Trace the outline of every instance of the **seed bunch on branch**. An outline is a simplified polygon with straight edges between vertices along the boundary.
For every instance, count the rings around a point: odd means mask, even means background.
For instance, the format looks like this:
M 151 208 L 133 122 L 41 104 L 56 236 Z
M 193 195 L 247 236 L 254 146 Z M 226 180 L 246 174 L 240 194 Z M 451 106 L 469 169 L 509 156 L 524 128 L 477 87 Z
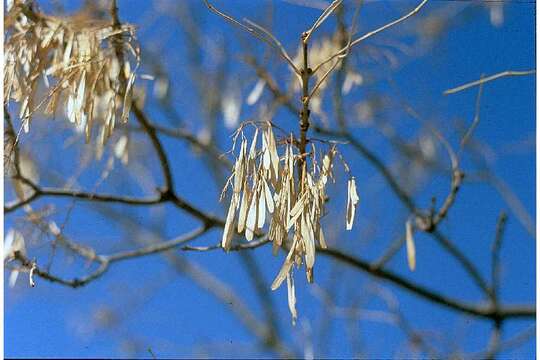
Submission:
M 48 115 L 55 114 L 60 106 L 69 120 L 85 133 L 88 142 L 91 137 L 93 125 L 99 126 L 99 138 L 102 145 L 111 134 L 117 121 L 127 121 L 132 100 L 135 71 L 139 64 L 139 50 L 135 37 L 135 27 L 126 24 L 116 27 L 105 21 L 89 18 L 84 12 L 68 17 L 55 17 L 42 14 L 32 9 L 22 1 L 16 1 L 7 12 L 5 20 L 4 95 L 4 104 L 12 99 L 20 104 L 20 116 L 25 132 L 29 131 L 31 116 L 41 108 Z M 117 48 L 124 53 L 122 65 L 116 55 Z M 40 96 L 40 79 L 46 88 L 44 96 Z
M 321 219 L 325 215 L 326 189 L 327 182 L 334 179 L 333 170 L 334 160 L 339 154 L 334 144 L 328 145 L 328 150 L 323 154 L 318 154 L 316 144 L 311 142 L 311 152 L 303 154 L 299 152 L 292 135 L 279 142 L 275 139 L 271 123 L 267 122 L 260 124 L 250 123 L 256 127 L 250 144 L 243 132 L 246 122 L 239 128 L 234 137 L 233 153 L 238 141 L 240 141 L 239 151 L 233 168 L 233 172 L 222 191 L 222 199 L 228 188 L 233 189 L 222 240 L 222 247 L 226 250 L 230 249 L 235 232 L 244 235 L 247 241 L 251 241 L 269 221 L 268 238 L 273 244 L 274 255 L 282 246 L 289 251 L 283 265 L 271 286 L 274 291 L 287 279 L 289 294 L 289 304 L 294 319 L 296 315 L 294 308 L 294 283 L 292 279 L 293 264 L 296 264 L 298 268 L 305 264 L 307 278 L 309 282 L 313 282 L 313 269 L 315 262 L 316 245 L 326 249 L 326 244 Z M 348 181 L 347 230 L 352 229 L 358 197 L 354 177 Z M 292 230 L 292 242 L 287 241 Z M 301 159 L 303 166 L 298 166 Z M 349 172 L 346 163 L 344 168 Z

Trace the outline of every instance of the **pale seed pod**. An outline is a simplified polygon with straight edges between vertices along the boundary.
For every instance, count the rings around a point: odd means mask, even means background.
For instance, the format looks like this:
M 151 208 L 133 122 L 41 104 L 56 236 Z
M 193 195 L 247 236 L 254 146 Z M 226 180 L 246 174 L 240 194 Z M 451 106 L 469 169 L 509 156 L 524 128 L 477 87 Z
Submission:
M 407 255 L 408 265 L 411 271 L 414 271 L 416 266 L 416 252 L 414 239 L 413 234 L 414 231 L 412 221 L 409 219 L 406 223 L 406 243 Z
M 257 198 L 256 193 L 253 193 L 253 194 L 248 212 L 247 217 L 246 223 L 245 236 L 246 240 L 250 241 L 253 239 L 255 228 L 256 230 L 257 218 L 257 207 L 258 209 Z
M 353 226 L 355 214 L 356 206 L 358 204 L 359 200 L 356 189 L 355 179 L 353 176 L 348 182 L 348 198 L 347 202 L 346 223 L 346 229 L 351 230 Z
M 227 251 L 231 248 L 230 247 L 234 233 L 234 220 L 236 205 L 234 200 L 231 200 L 227 216 L 222 239 L 222 248 Z
M 294 282 L 294 278 L 291 271 L 287 275 L 288 300 L 288 305 L 292 318 L 292 325 L 294 326 L 296 323 L 297 317 L 296 302 L 296 298 Z

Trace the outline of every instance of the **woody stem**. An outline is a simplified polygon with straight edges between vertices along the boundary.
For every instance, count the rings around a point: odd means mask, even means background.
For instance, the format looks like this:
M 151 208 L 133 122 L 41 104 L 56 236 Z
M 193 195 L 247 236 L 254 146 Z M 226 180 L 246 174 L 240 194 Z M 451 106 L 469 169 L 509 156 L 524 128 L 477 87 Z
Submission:
M 301 178 L 304 177 L 304 174 L 306 166 L 306 162 L 305 158 L 307 139 L 307 132 L 310 126 L 309 119 L 310 114 L 309 105 L 310 98 L 309 97 L 309 80 L 313 71 L 308 66 L 308 43 L 304 41 L 305 33 L 302 35 L 303 57 L 303 66 L 301 70 L 302 90 L 302 109 L 300 115 L 300 135 L 299 150 L 301 157 L 298 164 L 299 174 Z

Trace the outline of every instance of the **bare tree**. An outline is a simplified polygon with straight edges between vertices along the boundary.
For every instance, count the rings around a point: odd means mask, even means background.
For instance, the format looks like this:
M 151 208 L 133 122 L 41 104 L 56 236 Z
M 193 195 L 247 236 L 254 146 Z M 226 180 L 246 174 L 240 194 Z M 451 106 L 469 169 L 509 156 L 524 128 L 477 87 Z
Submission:
M 504 7 L 499 3 L 428 4 L 428 0 L 377 4 L 366 1 L 293 1 L 257 3 L 260 21 L 243 18 L 233 3 L 153 1 L 150 9 L 137 17 L 138 25 L 127 23 L 129 2 L 87 1 L 73 14 L 56 1 L 49 4 L 17 0 L 8 2 L 5 19 L 4 92 L 4 146 L 6 235 L 4 261 L 12 288 L 24 272 L 31 288 L 50 282 L 72 288 L 90 287 L 121 270 L 117 264 L 142 261 L 154 254 L 173 273 L 137 290 L 137 296 L 123 298 L 119 305 L 96 309 L 96 326 L 116 329 L 131 355 L 159 357 L 159 346 L 132 337 L 122 326 L 122 306 L 137 307 L 180 275 L 218 301 L 254 339 L 252 345 L 227 347 L 228 334 L 190 349 L 174 349 L 175 356 L 384 357 L 389 353 L 368 353 L 360 329 L 380 322 L 400 331 L 401 342 L 386 346 L 394 357 L 451 357 L 492 358 L 527 341 L 534 333 L 535 307 L 531 298 L 505 300 L 504 245 L 516 236 L 507 227 L 507 221 L 519 223 L 517 238 L 524 232 L 533 240 L 515 239 L 534 250 L 535 223 L 516 191 L 494 169 L 495 152 L 478 130 L 485 90 L 492 82 L 519 81 L 534 74 L 535 70 L 503 69 L 447 90 L 436 97 L 451 96 L 473 88 L 477 90 L 469 122 L 426 116 L 413 102 L 394 73 L 409 62 L 426 57 L 451 27 L 472 26 L 479 15 L 488 13 L 493 27 L 504 23 Z M 414 323 L 414 312 L 399 300 L 403 293 L 421 303 L 493 328 L 483 347 L 472 350 L 453 341 L 452 335 L 437 330 L 440 324 L 434 319 L 429 330 Z M 478 200 L 462 191 L 479 183 L 499 194 L 501 207 L 491 229 L 481 229 L 490 239 L 461 239 Z M 282 7 L 293 7 L 307 18 L 286 31 L 272 27 L 281 21 L 270 17 Z M 329 346 L 333 322 L 342 323 L 351 348 L 349 352 Z M 468 290 L 456 292 L 432 281 L 453 272 L 448 276 Z M 369 21 L 373 5 L 390 13 L 378 26 Z M 236 260 L 235 271 L 250 279 L 247 285 L 234 280 L 219 267 L 230 268 Z M 280 263 L 278 268 L 261 265 L 269 246 Z M 286 281 L 288 306 L 276 306 L 282 297 L 275 291 Z M 441 257 L 440 266 L 426 270 L 434 256 Z M 528 272 L 535 262 L 513 263 Z M 205 258 L 218 256 L 220 266 L 207 264 Z M 508 333 L 503 332 L 507 323 L 522 324 Z M 382 310 L 370 308 L 371 301 L 383 303 Z M 308 281 L 294 276 L 303 267 Z M 199 303 L 184 301 L 183 306 L 196 308 Z M 464 242 L 477 241 L 474 252 Z M 526 141 L 518 146 L 534 151 Z M 359 274 L 367 274 L 362 287 Z M 169 40 L 163 29 L 175 34 Z

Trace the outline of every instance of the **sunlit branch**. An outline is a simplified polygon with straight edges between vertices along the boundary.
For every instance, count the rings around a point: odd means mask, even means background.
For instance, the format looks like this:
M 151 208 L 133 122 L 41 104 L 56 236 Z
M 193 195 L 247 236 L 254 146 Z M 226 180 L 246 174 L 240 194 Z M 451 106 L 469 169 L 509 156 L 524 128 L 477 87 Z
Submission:
M 359 4 L 355 11 L 350 29 L 345 53 L 339 55 L 336 60 L 323 76 L 321 76 L 311 91 L 310 97 L 313 97 L 322 84 L 326 81 L 327 77 L 335 70 L 338 65 L 342 64 L 345 59 L 349 55 L 352 44 L 352 35 L 354 32 L 355 27 L 360 8 Z
M 447 95 L 459 92 L 469 88 L 483 84 L 498 79 L 502 77 L 513 76 L 524 76 L 533 74 L 537 71 L 533 69 L 534 70 L 522 71 L 506 71 L 502 72 L 486 77 L 481 77 L 481 79 L 444 91 L 443 95 Z
M 354 40 L 347 46 L 343 48 L 316 66 L 313 70 L 314 74 L 323 66 L 327 63 L 349 51 L 348 49 L 356 45 L 374 35 L 400 23 L 419 12 L 422 7 L 426 4 L 428 0 L 424 0 L 410 12 L 403 16 L 377 29 L 367 33 L 364 35 Z
M 268 36 L 268 31 L 264 29 L 263 33 L 266 37 L 257 32 L 252 28 L 242 23 L 230 16 L 219 10 L 214 6 L 207 0 L 203 0 L 208 9 L 214 13 L 222 17 L 229 22 L 236 26 L 246 31 L 262 41 L 266 43 L 278 51 L 281 56 L 285 59 L 294 72 L 300 75 L 300 71 L 295 65 L 292 60 L 283 47 L 279 41 L 273 36 Z M 258 26 L 259 32 L 262 27 Z
M 79 254 L 88 260 L 99 264 L 98 268 L 93 272 L 86 276 L 80 278 L 66 279 L 52 274 L 36 266 L 34 271 L 35 275 L 40 277 L 46 280 L 75 288 L 86 285 L 102 276 L 108 269 L 112 263 L 159 253 L 167 251 L 193 240 L 209 230 L 205 227 L 201 227 L 171 240 L 165 242 L 149 245 L 145 247 L 133 250 L 119 252 L 107 255 L 95 255 L 94 252 L 80 253 Z M 19 260 L 22 266 L 29 267 L 34 263 L 17 251 L 15 255 L 15 259 Z
M 337 7 L 341 5 L 342 1 L 343 0 L 334 0 L 323 12 L 308 31 L 305 32 L 305 35 L 303 39 L 304 42 L 308 42 L 310 37 L 315 30 L 328 18 Z
M 526 318 L 535 317 L 535 310 L 534 306 L 510 306 L 499 308 L 495 308 L 490 305 L 475 305 L 469 304 L 447 297 L 422 286 L 411 282 L 389 270 L 376 267 L 367 261 L 358 258 L 336 249 L 329 248 L 325 249 L 317 247 L 317 251 L 338 261 L 352 266 L 369 274 L 388 281 L 425 299 L 451 309 L 471 315 L 488 319 L 499 318 Z M 251 243 L 243 244 L 231 247 L 231 250 L 238 251 L 249 249 L 254 249 L 266 245 L 269 240 L 262 240 L 256 243 Z M 214 246 L 200 247 L 185 247 L 181 249 L 185 250 L 204 252 L 220 249 L 219 245 Z

